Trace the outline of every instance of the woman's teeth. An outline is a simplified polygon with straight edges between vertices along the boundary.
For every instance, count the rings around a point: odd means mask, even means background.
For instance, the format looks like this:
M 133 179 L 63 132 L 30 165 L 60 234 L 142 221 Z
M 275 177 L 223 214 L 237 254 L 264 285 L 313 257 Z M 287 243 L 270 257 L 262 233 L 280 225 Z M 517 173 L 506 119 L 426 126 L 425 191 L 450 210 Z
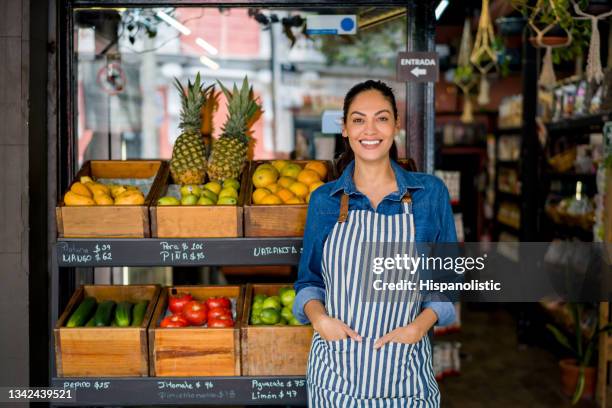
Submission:
M 361 144 L 371 146 L 379 144 L 382 141 L 380 140 L 361 140 L 360 142 Z

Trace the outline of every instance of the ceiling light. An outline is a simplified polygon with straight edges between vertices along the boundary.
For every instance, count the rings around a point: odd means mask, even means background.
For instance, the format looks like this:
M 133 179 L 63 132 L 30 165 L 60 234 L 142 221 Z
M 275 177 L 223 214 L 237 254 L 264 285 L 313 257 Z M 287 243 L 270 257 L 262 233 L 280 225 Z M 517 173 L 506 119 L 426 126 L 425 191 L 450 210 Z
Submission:
M 212 55 L 216 55 L 218 54 L 218 50 L 214 46 L 202 39 L 203 38 L 198 37 L 195 41 L 197 45 L 198 45 L 208 52 L 208 53 Z
M 162 11 L 157 11 L 157 16 L 171 26 L 186 36 L 191 34 L 191 30 L 181 23 L 169 15 Z
M 200 58 L 200 62 L 204 65 L 214 70 L 218 70 L 220 66 L 218 66 L 220 65 L 211 59 L 205 56 L 201 56 Z
M 435 10 L 435 16 L 436 20 L 439 20 L 441 16 L 448 6 L 449 4 L 449 0 L 441 0 Z

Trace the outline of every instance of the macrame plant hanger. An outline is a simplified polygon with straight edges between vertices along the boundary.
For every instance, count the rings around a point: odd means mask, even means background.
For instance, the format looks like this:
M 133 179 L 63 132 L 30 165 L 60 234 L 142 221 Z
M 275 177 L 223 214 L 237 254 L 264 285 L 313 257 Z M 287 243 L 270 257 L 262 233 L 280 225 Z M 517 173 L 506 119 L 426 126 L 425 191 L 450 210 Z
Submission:
M 470 56 L 470 62 L 477 68 L 480 73 L 480 80 L 479 93 L 477 101 L 480 106 L 488 104 L 490 100 L 490 86 L 487 78 L 487 74 L 492 68 L 496 68 L 498 59 L 496 54 L 492 48 L 494 40 L 494 32 L 489 11 L 489 0 L 482 0 L 482 6 L 476 38 L 473 49 Z
M 456 75 L 453 81 L 461 90 L 464 97 L 464 101 L 463 112 L 460 119 L 464 123 L 474 123 L 473 106 L 470 95 L 470 89 L 476 84 L 475 79 L 472 75 L 466 81 Z M 471 34 L 470 19 L 466 18 L 461 39 L 458 60 L 458 69 L 461 68 L 471 69 L 470 63 L 471 45 Z
M 543 61 L 541 74 L 539 80 L 539 85 L 548 89 L 552 89 L 556 82 L 552 58 L 552 48 L 568 47 L 572 42 L 572 36 L 570 31 L 563 29 L 567 34 L 566 40 L 559 44 L 548 43 L 544 41 L 545 34 L 554 28 L 559 24 L 560 20 L 556 4 L 556 0 L 538 0 L 534 11 L 530 17 L 528 23 L 530 27 L 534 30 L 536 34 L 535 45 L 540 48 L 546 48 L 545 56 Z M 537 26 L 535 20 L 539 13 L 552 13 L 554 20 L 542 29 Z
M 589 47 L 589 52 L 587 60 L 586 76 L 588 83 L 593 81 L 599 84 L 603 80 L 604 76 L 601 63 L 600 44 L 601 46 L 600 35 L 598 28 L 598 24 L 599 20 L 612 16 L 612 10 L 608 12 L 597 15 L 591 15 L 581 10 L 577 3 L 573 0 L 572 1 L 573 6 L 577 15 L 582 17 L 576 17 L 577 20 L 590 20 L 591 26 L 591 37 Z

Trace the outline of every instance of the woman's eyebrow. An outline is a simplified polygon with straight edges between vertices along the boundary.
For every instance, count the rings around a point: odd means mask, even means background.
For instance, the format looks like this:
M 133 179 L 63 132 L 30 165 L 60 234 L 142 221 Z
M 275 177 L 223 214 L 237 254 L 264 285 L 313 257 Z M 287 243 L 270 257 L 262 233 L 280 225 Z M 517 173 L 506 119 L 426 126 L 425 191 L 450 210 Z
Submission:
M 384 110 L 381 110 L 375 113 L 375 116 L 382 113 L 389 113 L 391 112 L 387 109 L 382 109 Z
M 363 113 L 358 111 L 355 111 L 351 112 L 351 115 L 355 114 L 363 116 L 367 116 Z

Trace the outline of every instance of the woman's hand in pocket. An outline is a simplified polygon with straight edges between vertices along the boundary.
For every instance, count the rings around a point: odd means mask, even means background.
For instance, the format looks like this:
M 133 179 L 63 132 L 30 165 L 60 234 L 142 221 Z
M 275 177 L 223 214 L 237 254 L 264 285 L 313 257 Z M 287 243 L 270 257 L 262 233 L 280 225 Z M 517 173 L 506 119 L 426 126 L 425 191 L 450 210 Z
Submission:
M 341 340 L 349 337 L 356 341 L 361 341 L 361 336 L 347 325 L 338 319 L 327 316 L 322 316 L 315 322 L 313 322 L 313 327 L 315 331 L 317 331 L 322 338 L 327 341 L 332 341 Z
M 407 344 L 414 344 L 418 342 L 423 338 L 426 333 L 420 326 L 414 323 L 411 323 L 406 326 L 400 327 L 391 331 L 385 335 L 381 337 L 375 342 L 374 347 L 376 349 L 380 348 L 387 343 L 391 342 Z

